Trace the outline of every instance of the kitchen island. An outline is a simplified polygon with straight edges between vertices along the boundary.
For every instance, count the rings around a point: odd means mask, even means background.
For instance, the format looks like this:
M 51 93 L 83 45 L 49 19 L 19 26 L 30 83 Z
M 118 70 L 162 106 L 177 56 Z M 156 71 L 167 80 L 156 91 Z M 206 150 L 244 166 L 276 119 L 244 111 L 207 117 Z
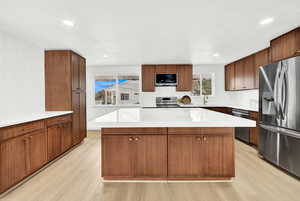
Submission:
M 149 109 L 135 108 L 129 109 L 120 109 L 94 120 L 93 127 L 101 128 L 102 150 L 102 176 L 104 180 L 228 180 L 235 176 L 234 155 L 234 127 L 255 127 L 257 122 L 221 113 L 199 108 L 153 108 Z

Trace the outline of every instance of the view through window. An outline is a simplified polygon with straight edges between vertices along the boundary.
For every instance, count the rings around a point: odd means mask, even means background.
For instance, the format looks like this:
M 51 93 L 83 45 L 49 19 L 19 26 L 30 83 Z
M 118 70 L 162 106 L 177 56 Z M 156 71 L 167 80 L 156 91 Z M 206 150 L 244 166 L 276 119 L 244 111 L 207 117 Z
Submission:
M 95 104 L 98 105 L 138 105 L 139 103 L 140 84 L 139 80 L 139 76 L 132 75 L 128 75 L 126 76 L 97 76 L 95 80 Z
M 205 74 L 193 75 L 192 95 L 195 96 L 199 96 L 203 95 L 212 96 L 214 95 L 214 74 L 212 73 L 203 73 Z

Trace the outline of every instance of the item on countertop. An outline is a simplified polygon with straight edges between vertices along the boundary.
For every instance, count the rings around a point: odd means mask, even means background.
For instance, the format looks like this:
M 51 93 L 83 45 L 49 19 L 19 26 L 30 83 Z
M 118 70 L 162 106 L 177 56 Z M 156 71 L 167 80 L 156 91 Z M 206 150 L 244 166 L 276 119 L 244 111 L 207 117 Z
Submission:
M 189 104 L 191 104 L 191 99 L 188 95 L 184 95 L 182 98 L 178 99 L 178 103 L 179 102 L 186 105 Z

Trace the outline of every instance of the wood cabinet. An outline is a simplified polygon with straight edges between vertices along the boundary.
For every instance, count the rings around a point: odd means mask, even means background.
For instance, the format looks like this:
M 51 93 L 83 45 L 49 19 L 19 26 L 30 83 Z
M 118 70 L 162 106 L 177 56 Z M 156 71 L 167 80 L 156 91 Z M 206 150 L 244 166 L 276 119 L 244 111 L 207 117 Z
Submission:
M 183 127 L 181 128 L 106 128 L 102 130 L 102 177 L 107 180 L 122 179 L 210 179 L 227 179 L 234 176 L 234 144 L 233 142 L 234 128 L 205 128 Z
M 250 130 L 250 143 L 253 145 L 258 146 L 259 132 L 259 125 L 258 112 L 250 112 L 250 119 L 256 121 L 256 127 L 251 127 Z
M 61 124 L 61 151 L 64 152 L 71 148 L 73 144 L 72 143 L 72 134 L 73 136 L 72 129 L 72 122 L 69 122 Z
M 231 135 L 186 135 L 170 135 L 168 138 L 168 177 L 175 179 L 178 178 L 192 178 L 211 179 L 223 177 L 225 178 L 234 177 L 234 166 L 233 139 Z
M 191 91 L 192 89 L 192 79 L 193 74 L 192 65 L 186 64 L 179 65 L 167 64 L 163 65 L 159 64 L 161 65 L 142 65 L 142 91 L 145 92 L 154 92 L 155 90 L 155 84 L 156 74 L 169 74 L 167 73 L 173 74 L 171 73 L 177 74 L 177 85 L 176 90 L 179 91 Z
M 243 85 L 243 89 L 254 89 L 255 81 L 255 72 L 254 59 L 254 55 L 247 56 L 249 57 L 244 58 L 244 70 Z
M 115 135 L 106 135 L 102 137 L 102 176 L 105 178 L 116 178 L 120 179 L 125 178 L 162 178 L 166 177 L 167 173 L 167 135 L 121 135 L 123 136 Z
M 28 165 L 29 167 L 28 158 L 28 141 L 27 137 L 23 136 L 19 137 L 17 137 L 6 141 L 1 143 L 0 146 L 0 192 L 7 190 L 7 189 L 23 179 L 24 177 L 28 175 Z
M 270 64 L 270 48 L 266 48 L 254 54 L 254 58 L 255 74 L 255 83 L 254 88 L 259 88 L 259 69 L 262 65 L 263 66 Z
M 62 146 L 61 141 L 62 138 L 60 125 L 54 125 L 52 126 L 47 128 L 47 132 L 48 148 L 48 161 L 50 161 L 54 159 L 62 153 Z
M 79 144 L 86 136 L 86 63 L 85 58 L 72 51 L 68 50 L 53 50 L 49 51 L 45 51 L 45 79 L 46 101 L 46 110 L 50 111 L 73 110 L 73 135 L 74 139 L 72 141 L 74 145 Z
M 235 65 L 236 64 L 232 63 L 225 66 L 225 90 L 228 91 L 235 90 Z
M 54 159 L 72 147 L 73 143 L 73 135 L 74 133 L 72 127 L 72 119 L 75 119 L 70 115 L 66 115 L 64 116 L 51 118 L 47 120 L 47 128 L 48 154 L 48 161 L 50 161 Z
M 4 141 L 0 142 L 0 193 L 6 190 L 20 181 L 30 174 L 34 172 L 40 168 L 47 163 L 47 137 L 45 129 L 41 129 L 21 136 L 16 137 L 12 137 Z
M 255 72 L 255 65 L 254 54 L 249 56 L 232 63 L 225 66 L 225 90 L 228 91 L 239 90 L 243 90 L 254 89 L 255 87 L 255 81 L 256 77 Z
M 29 137 L 29 165 L 30 165 L 29 169 L 29 173 L 31 173 L 41 168 L 42 166 L 48 162 L 47 155 L 47 137 L 46 132 L 44 129 L 42 130 L 31 133 L 28 137 Z
M 142 65 L 142 91 L 145 92 L 154 92 L 155 90 L 155 84 L 156 66 L 154 65 Z
M 297 28 L 286 33 L 272 40 L 271 41 L 271 61 L 274 62 L 291 57 L 298 55 L 300 55 L 300 27 Z
M 192 65 L 177 65 L 177 84 L 176 91 L 190 91 L 192 90 L 192 86 L 193 74 Z

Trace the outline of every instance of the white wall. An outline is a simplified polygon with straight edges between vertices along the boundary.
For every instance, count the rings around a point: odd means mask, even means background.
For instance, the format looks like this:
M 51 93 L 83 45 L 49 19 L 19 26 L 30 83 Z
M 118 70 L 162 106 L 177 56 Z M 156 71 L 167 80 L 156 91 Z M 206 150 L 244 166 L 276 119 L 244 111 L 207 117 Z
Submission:
M 44 50 L 30 43 L 4 32 L 0 32 L 0 105 L 0 120 L 28 113 L 37 113 L 45 110 L 44 97 Z

